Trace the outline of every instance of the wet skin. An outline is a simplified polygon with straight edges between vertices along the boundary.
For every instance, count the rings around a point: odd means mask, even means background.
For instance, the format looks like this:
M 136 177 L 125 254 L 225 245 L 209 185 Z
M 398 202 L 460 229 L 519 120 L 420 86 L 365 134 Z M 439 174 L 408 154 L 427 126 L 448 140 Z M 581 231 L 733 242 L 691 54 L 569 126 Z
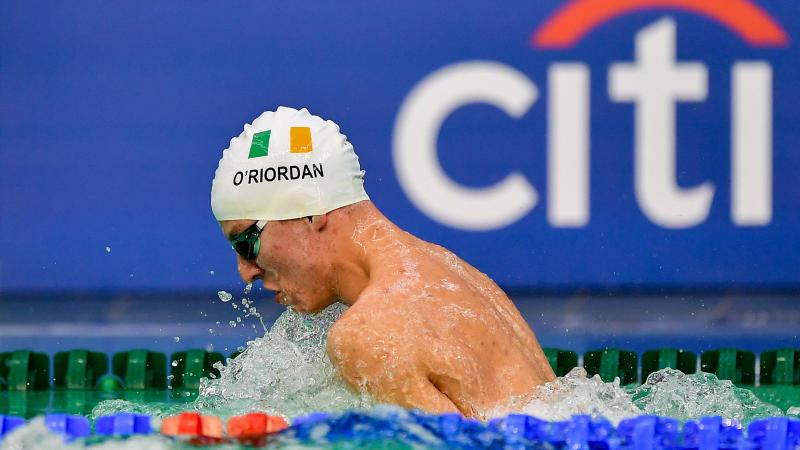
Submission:
M 265 287 L 276 292 L 276 301 L 302 312 L 318 312 L 338 300 L 350 306 L 328 332 L 327 350 L 331 360 L 342 376 L 354 389 L 367 391 L 378 400 L 433 412 L 459 412 L 470 417 L 483 418 L 514 410 L 528 402 L 535 387 L 556 378 L 533 333 L 511 301 L 492 280 L 444 248 L 418 239 L 394 225 L 368 200 L 320 216 L 268 223 L 261 235 L 261 250 L 254 262 L 238 257 L 239 272 L 247 283 L 261 278 Z M 226 236 L 240 232 L 253 224 L 255 219 L 220 222 Z

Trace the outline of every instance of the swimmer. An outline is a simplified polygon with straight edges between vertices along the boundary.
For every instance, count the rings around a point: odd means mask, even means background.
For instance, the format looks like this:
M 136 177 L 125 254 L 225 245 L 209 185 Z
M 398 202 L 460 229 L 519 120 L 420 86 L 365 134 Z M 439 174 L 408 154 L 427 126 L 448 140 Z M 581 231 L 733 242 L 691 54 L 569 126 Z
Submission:
M 275 300 L 300 312 L 315 313 L 338 301 L 350 306 L 328 331 L 327 354 L 345 381 L 354 389 L 368 392 L 377 400 L 434 413 L 459 412 L 468 417 L 481 418 L 512 411 L 526 404 L 535 387 L 556 378 L 535 336 L 510 299 L 490 278 L 442 247 L 422 240 L 397 227 L 370 201 L 363 187 L 364 176 L 353 148 L 336 124 L 311 115 L 306 109 L 281 108 L 264 113 L 229 143 L 219 164 L 212 186 L 212 210 L 237 254 L 238 270 L 245 283 L 261 280 L 265 288 L 276 292 Z

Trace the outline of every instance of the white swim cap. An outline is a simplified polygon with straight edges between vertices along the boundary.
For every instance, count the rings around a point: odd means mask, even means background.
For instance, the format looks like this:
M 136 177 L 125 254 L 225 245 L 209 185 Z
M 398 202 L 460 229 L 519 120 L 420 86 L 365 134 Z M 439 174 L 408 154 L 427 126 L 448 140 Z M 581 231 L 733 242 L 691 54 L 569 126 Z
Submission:
M 299 111 L 289 107 L 279 107 L 275 112 L 269 111 L 263 113 L 251 124 L 246 124 L 242 133 L 231 140 L 228 148 L 224 150 L 212 183 L 211 200 L 212 211 L 218 221 L 240 219 L 263 220 L 283 220 L 323 214 L 341 207 L 369 199 L 363 187 L 364 174 L 352 146 L 334 122 L 310 114 L 305 108 Z

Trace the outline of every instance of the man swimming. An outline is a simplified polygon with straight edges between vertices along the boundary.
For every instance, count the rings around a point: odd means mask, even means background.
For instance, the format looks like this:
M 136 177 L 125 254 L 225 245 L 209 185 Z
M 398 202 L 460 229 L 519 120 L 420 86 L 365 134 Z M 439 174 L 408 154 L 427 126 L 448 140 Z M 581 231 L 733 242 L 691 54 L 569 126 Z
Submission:
M 302 312 L 317 312 L 338 301 L 350 306 L 328 331 L 327 352 L 338 371 L 352 388 L 370 393 L 377 400 L 436 413 L 457 412 L 479 419 L 516 409 L 528 402 L 535 387 L 556 378 L 536 338 L 512 302 L 492 280 L 444 248 L 417 238 L 391 223 L 369 199 L 363 187 L 363 174 L 353 148 L 336 124 L 303 111 L 284 107 L 262 114 L 237 137 L 224 152 L 212 184 L 212 210 L 238 255 L 238 270 L 245 283 L 261 279 L 265 288 L 276 292 L 276 301 Z

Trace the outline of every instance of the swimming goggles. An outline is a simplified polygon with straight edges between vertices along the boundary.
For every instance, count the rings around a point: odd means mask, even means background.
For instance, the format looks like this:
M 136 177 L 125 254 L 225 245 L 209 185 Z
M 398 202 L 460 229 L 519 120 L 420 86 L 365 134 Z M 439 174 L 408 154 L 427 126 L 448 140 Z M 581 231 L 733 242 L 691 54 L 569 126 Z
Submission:
M 246 260 L 254 260 L 258 254 L 260 249 L 260 235 L 268 221 L 266 220 L 262 220 L 257 222 L 232 238 L 230 241 L 233 249 Z

